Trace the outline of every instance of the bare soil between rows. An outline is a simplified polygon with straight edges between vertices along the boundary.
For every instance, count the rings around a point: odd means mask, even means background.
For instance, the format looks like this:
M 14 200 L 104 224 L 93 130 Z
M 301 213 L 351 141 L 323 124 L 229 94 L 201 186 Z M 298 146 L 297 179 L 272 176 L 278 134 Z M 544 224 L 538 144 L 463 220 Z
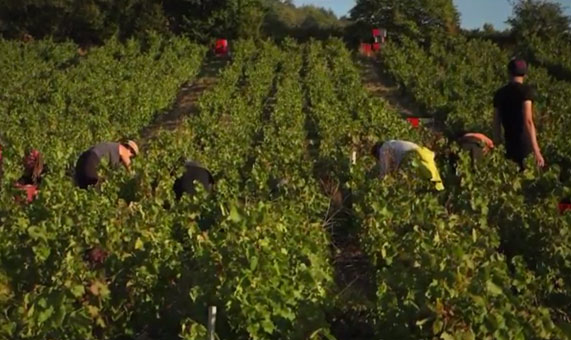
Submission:
M 214 57 L 206 57 L 204 62 L 199 72 L 194 79 L 182 85 L 177 94 L 172 107 L 164 112 L 158 114 L 153 122 L 142 130 L 141 135 L 142 144 L 144 145 L 161 130 L 174 130 L 179 126 L 183 118 L 198 113 L 198 100 L 203 93 L 214 86 L 217 81 L 218 72 L 227 64 L 228 60 Z

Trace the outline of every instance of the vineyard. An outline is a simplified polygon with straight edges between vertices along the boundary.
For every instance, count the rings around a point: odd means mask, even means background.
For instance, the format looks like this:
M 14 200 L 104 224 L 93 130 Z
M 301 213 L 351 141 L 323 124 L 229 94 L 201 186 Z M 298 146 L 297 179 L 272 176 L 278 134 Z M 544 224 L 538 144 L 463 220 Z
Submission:
M 366 339 L 563 339 L 571 335 L 571 214 L 558 214 L 557 203 L 571 192 L 571 183 L 565 172 L 570 162 L 568 104 L 570 84 L 551 78 L 546 70 L 534 67 L 530 78 L 538 89 L 537 119 L 540 143 L 553 166 L 541 171 L 530 165 L 523 174 L 504 158 L 501 146 L 473 168 L 468 154 L 440 134 L 425 128 L 414 129 L 384 100 L 365 91 L 358 65 L 340 39 L 304 43 L 239 40 L 233 45 L 232 58 L 219 71 L 215 83 L 198 98 L 196 113 L 184 117 L 175 129 L 155 133 L 133 164 L 133 172 L 106 173 L 107 180 L 97 189 L 83 191 L 74 187 L 68 172 L 81 152 L 98 141 L 139 138 L 145 127 L 168 112 L 180 86 L 194 80 L 209 57 L 204 47 L 178 38 L 151 37 L 144 41 L 121 44 L 113 40 L 81 57 L 73 45 L 42 41 L 26 44 L 0 40 L 0 85 L 4 89 L 0 103 L 0 122 L 5 172 L 0 197 L 0 339 L 133 339 L 144 333 L 153 339 L 207 339 L 207 306 L 218 306 L 216 334 L 219 339 L 356 339 L 358 334 Z M 458 40 L 434 43 L 428 50 L 409 40 L 389 45 L 381 57 L 382 70 L 392 76 L 424 109 L 452 131 L 466 128 L 490 133 L 492 92 L 502 84 L 507 54 L 490 42 Z M 445 190 L 438 193 L 421 174 L 420 161 L 411 157 L 399 172 L 380 181 L 370 149 L 378 140 L 407 139 L 435 150 Z M 20 161 L 26 147 L 39 147 L 50 166 L 37 199 L 28 206 L 15 201 L 13 184 L 21 172 Z M 203 192 L 176 202 L 171 186 L 182 173 L 185 159 L 197 160 L 211 170 L 217 183 L 213 196 Z M 366 262 L 351 270 L 343 260 L 350 246 L 358 248 Z M 350 270 L 363 272 L 366 281 L 339 279 Z M 461 155 L 455 168 L 449 163 L 450 150 Z M 358 324 L 361 332 L 341 330 L 346 323 Z

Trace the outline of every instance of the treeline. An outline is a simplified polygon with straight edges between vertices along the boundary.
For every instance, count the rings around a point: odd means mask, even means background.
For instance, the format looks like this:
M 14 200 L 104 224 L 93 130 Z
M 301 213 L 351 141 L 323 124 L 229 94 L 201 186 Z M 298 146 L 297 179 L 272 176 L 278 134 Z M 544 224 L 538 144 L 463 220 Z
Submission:
M 350 16 L 352 23 L 348 31 L 348 35 L 357 37 L 362 35 L 365 30 L 370 30 L 370 27 L 381 26 L 385 28 L 394 36 L 402 34 L 421 40 L 425 40 L 429 37 L 443 33 L 448 34 L 454 34 L 458 32 L 460 28 L 460 16 L 452 0 L 357 0 L 356 4 L 350 12 Z
M 291 0 L 100 0 L 5 0 L 0 3 L 0 32 L 4 38 L 24 39 L 52 37 L 57 40 L 71 39 L 79 44 L 99 44 L 114 35 L 123 38 L 144 36 L 150 31 L 166 34 L 183 35 L 200 42 L 207 42 L 214 37 L 241 38 L 256 38 L 270 36 L 277 38 L 292 36 L 302 39 L 311 36 L 323 37 L 342 34 L 342 23 L 331 11 L 311 6 L 296 7 Z

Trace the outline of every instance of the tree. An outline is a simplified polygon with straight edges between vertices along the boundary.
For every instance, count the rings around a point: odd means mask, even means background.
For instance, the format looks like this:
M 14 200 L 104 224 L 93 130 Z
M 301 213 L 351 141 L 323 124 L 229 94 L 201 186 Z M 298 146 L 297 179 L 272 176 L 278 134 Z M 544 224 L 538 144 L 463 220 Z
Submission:
M 350 14 L 352 20 L 370 26 L 378 26 L 383 27 L 393 32 L 403 33 L 418 38 L 437 32 L 456 33 L 459 29 L 459 14 L 454 5 L 452 0 L 357 0 L 355 7 L 351 10 Z
M 483 33 L 487 35 L 490 35 L 496 33 L 496 31 L 494 25 L 490 23 L 485 23 L 482 28 Z
M 99 43 L 117 33 L 121 36 L 129 36 L 149 30 L 165 31 L 167 27 L 167 22 L 163 12 L 161 1 L 145 0 L 125 0 L 121 1 L 109 0 L 5 0 L 0 3 L 0 21 L 3 27 L 3 34 L 9 36 L 16 36 L 26 33 L 38 38 L 49 36 L 57 38 L 70 38 L 81 43 Z
M 235 23 L 237 31 L 237 36 L 243 38 L 250 38 L 257 39 L 261 37 L 262 27 L 266 13 L 266 11 L 261 1 L 257 0 L 241 0 L 238 4 L 239 6 L 236 10 Z
M 543 39 L 558 39 L 564 36 L 568 36 L 570 32 L 571 18 L 564 14 L 564 10 L 561 4 L 552 1 L 544 0 L 520 0 L 511 2 L 513 6 L 513 15 L 506 21 L 511 27 L 513 35 L 517 38 L 525 39 L 529 37 L 537 37 Z

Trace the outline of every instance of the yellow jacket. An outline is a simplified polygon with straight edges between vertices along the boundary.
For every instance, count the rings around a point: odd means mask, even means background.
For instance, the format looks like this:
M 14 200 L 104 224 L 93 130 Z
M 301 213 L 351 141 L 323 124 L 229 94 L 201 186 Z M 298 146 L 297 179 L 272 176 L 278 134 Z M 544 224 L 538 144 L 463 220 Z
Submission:
M 445 190 L 435 162 L 434 160 L 435 156 L 434 152 L 429 149 L 425 147 L 420 147 L 414 150 L 421 158 L 421 165 L 429 172 L 430 176 L 430 180 L 434 183 L 436 190 L 440 191 Z

